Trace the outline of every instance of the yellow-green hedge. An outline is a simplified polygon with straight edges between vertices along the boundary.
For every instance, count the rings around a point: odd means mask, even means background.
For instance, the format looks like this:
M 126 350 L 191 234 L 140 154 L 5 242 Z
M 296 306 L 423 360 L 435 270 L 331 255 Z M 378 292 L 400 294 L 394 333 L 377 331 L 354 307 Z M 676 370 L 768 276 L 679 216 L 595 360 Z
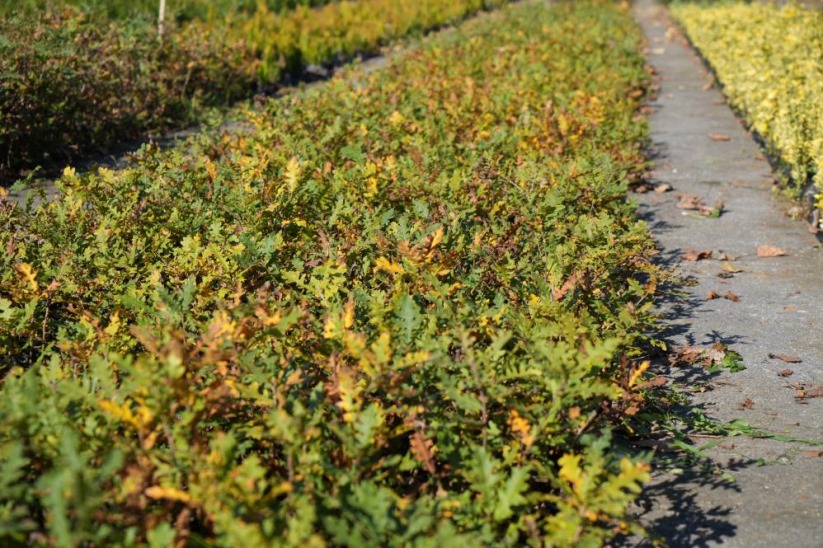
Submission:
M 749 122 L 787 166 L 795 182 L 802 185 L 813 180 L 819 188 L 823 188 L 823 12 L 791 4 L 780 6 L 737 2 L 712 6 L 676 4 L 671 11 L 686 31 L 690 39 L 714 68 L 732 104 L 744 112 Z M 817 204 L 823 206 L 823 198 Z
M 14 179 L 21 169 L 69 161 L 83 153 L 152 132 L 187 125 L 200 118 L 207 107 L 222 106 L 253 94 L 256 80 L 268 85 L 277 83 L 284 75 L 299 73 L 306 65 L 327 63 L 374 51 L 391 40 L 452 23 L 483 9 L 499 6 L 508 0 L 363 0 L 337 2 L 314 10 L 305 6 L 290 11 L 274 12 L 262 1 L 253 15 L 243 14 L 228 20 L 192 21 L 179 25 L 170 20 L 164 40 L 158 40 L 154 23 L 149 18 L 110 22 L 105 17 L 66 7 L 33 16 L 21 13 L 0 19 L 0 179 Z
M 0 545 L 317 547 L 324 546 L 601 546 L 633 527 L 626 512 L 648 478 L 648 467 L 610 442 L 608 425 L 639 414 L 643 382 L 639 351 L 659 282 L 653 242 L 625 195 L 631 177 L 645 167 L 646 124 L 635 116 L 647 83 L 638 30 L 626 9 L 600 2 L 525 2 L 454 30 L 357 81 L 339 77 L 312 93 L 294 94 L 248 114 L 249 131 L 232 137 L 204 136 L 166 154 L 148 148 L 129 169 L 80 176 L 67 169 L 55 199 L 23 208 L 0 197 Z
M 277 81 L 282 75 L 310 64 L 319 64 L 350 56 L 356 53 L 371 51 L 393 39 L 455 22 L 482 9 L 498 7 L 510 0 L 419 0 L 409 1 L 387 0 L 346 0 L 329 4 L 317 9 L 302 7 L 283 13 L 278 13 L 261 4 L 253 16 L 236 23 L 233 31 L 238 38 L 248 41 L 261 59 L 260 76 L 266 82 Z

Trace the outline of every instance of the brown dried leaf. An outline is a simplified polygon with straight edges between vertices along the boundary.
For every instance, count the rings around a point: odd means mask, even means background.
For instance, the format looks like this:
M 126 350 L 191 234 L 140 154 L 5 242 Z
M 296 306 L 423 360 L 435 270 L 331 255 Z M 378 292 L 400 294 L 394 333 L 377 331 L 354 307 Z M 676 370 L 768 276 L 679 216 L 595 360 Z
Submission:
M 709 290 L 711 291 L 708 291 L 707 296 L 706 295 L 707 300 L 712 300 L 716 299 L 721 298 L 721 294 L 713 290 Z
M 665 377 L 659 376 L 653 379 L 640 384 L 637 388 L 644 389 L 642 388 L 658 387 L 666 385 L 668 381 Z
M 715 203 L 714 207 L 710 207 L 705 205 L 701 205 L 698 209 L 699 213 L 704 216 L 713 217 L 719 217 L 722 213 L 724 209 L 725 205 L 724 201 L 718 199 Z
M 799 205 L 795 205 L 790 207 L 785 211 L 785 215 L 794 219 L 798 218 L 806 213 L 806 208 Z
M 679 194 L 678 196 L 679 200 L 678 204 L 675 206 L 681 209 L 696 210 L 703 206 L 701 198 L 699 196 L 692 194 Z
M 811 387 L 807 389 L 803 390 L 798 390 L 795 396 L 801 399 L 810 399 L 814 398 L 823 397 L 823 386 L 817 386 L 815 387 Z
M 681 255 L 681 258 L 686 261 L 697 261 L 711 258 L 713 253 L 711 250 L 699 251 L 695 250 L 692 248 L 688 248 L 685 253 Z
M 776 374 L 781 377 L 788 377 L 794 374 L 794 371 L 790 369 L 783 369 Z
M 634 187 L 634 191 L 637 193 L 642 194 L 649 192 L 652 188 L 650 184 L 644 183 L 642 183 Z
M 580 277 L 580 276 L 577 272 L 569 277 L 563 285 L 558 289 L 552 288 L 552 296 L 553 300 L 557 301 L 562 299 L 565 295 L 575 287 Z
M 727 347 L 721 343 L 716 343 L 710 347 L 696 347 L 688 345 L 676 349 L 675 354 L 669 357 L 669 361 L 673 366 L 690 365 L 697 363 L 703 366 L 709 366 L 721 362 L 726 357 L 727 351 Z
M 654 187 L 654 191 L 658 193 L 664 193 L 673 190 L 673 188 L 670 184 L 666 183 L 663 183 L 659 184 Z
M 771 359 L 777 359 L 784 362 L 789 363 L 800 363 L 803 361 L 800 357 L 792 355 L 777 354 L 773 353 L 769 353 L 768 356 Z
M 436 471 L 432 449 L 433 441 L 426 439 L 422 432 L 418 430 L 411 437 L 410 443 L 411 449 L 417 461 L 424 465 L 424 466 L 429 473 L 433 475 Z
M 679 194 L 679 201 L 676 205 L 677 208 L 688 210 L 696 210 L 700 214 L 704 216 L 711 216 L 718 217 L 722 212 L 725 205 L 722 200 L 717 200 L 713 208 L 704 204 L 699 196 L 691 194 Z
M 717 133 L 709 132 L 711 133 L 708 133 L 709 138 L 714 141 L 719 141 L 723 142 L 732 140 L 731 139 L 731 137 L 725 134 Z
M 726 347 L 720 343 L 716 343 L 709 348 L 704 350 L 704 354 L 706 358 L 710 361 L 710 364 L 720 363 L 726 356 Z
M 733 302 L 738 302 L 740 301 L 740 297 L 732 292 L 731 291 L 727 291 L 723 296 L 724 298 Z
M 738 408 L 741 410 L 750 409 L 753 407 L 754 403 L 752 399 L 750 398 L 746 398 L 746 399 L 742 401 L 738 404 Z
M 757 247 L 757 257 L 773 257 L 784 256 L 786 255 L 785 251 L 775 246 L 764 244 Z
M 692 365 L 699 359 L 702 353 L 702 349 L 687 345 L 686 345 L 677 349 L 674 354 L 669 356 L 669 360 L 671 364 L 676 366 L 685 365 Z

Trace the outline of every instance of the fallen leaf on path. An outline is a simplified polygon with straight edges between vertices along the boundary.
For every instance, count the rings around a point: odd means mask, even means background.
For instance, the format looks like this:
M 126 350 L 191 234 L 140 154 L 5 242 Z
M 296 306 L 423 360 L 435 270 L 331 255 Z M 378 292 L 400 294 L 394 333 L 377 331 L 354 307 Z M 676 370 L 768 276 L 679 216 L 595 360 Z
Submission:
M 652 188 L 649 184 L 643 183 L 634 187 L 634 191 L 637 193 L 642 194 L 649 192 Z
M 716 141 L 724 142 L 726 141 L 730 141 L 731 138 L 728 135 L 719 133 L 709 133 L 708 135 L 711 140 Z
M 784 256 L 786 255 L 785 251 L 778 247 L 766 244 L 764 244 L 757 247 L 757 257 L 773 257 Z
M 711 258 L 713 252 L 710 250 L 700 251 L 690 248 L 685 251 L 685 253 L 681 255 L 681 259 L 688 261 L 697 261 Z
M 823 386 L 819 386 L 815 387 L 812 387 L 805 390 L 798 390 L 796 396 L 800 399 L 810 399 L 814 398 L 823 397 Z
M 640 440 L 632 441 L 631 444 L 636 447 L 653 449 L 657 451 L 668 451 L 672 450 L 671 446 L 666 439 L 661 440 Z
M 806 450 L 805 449 L 804 454 L 809 457 L 823 457 L 823 450 Z
M 777 359 L 784 362 L 789 363 L 800 363 L 803 361 L 800 357 L 792 355 L 777 354 L 773 353 L 769 353 L 768 356 L 771 359 Z
M 746 399 L 742 401 L 738 404 L 738 408 L 741 410 L 750 409 L 753 407 L 754 403 L 752 399 L 750 398 L 746 398 Z
M 790 369 L 783 369 L 776 374 L 781 377 L 788 377 L 794 374 L 794 371 Z
M 694 347 L 688 344 L 675 350 L 675 354 L 669 356 L 669 360 L 672 365 L 691 365 L 698 361 L 703 354 L 704 348 Z
M 710 207 L 704 204 L 699 196 L 691 194 L 679 194 L 679 201 L 676 207 L 687 210 L 697 210 L 701 215 L 709 217 L 719 217 L 724 208 L 725 204 L 722 200 L 716 200 L 714 207 Z
M 704 206 L 699 210 L 702 215 L 710 217 L 719 217 L 724 210 L 725 206 L 725 202 L 723 200 L 717 199 L 713 207 Z
M 696 195 L 692 194 L 678 194 L 679 201 L 676 207 L 683 209 L 694 210 L 699 209 L 700 206 L 703 205 L 700 197 Z
M 793 305 L 786 305 L 788 306 L 784 306 L 783 309 L 785 311 L 790 311 L 792 312 L 797 310 L 797 307 Z
M 819 385 L 817 386 L 813 386 L 807 383 L 801 382 L 787 384 L 787 387 L 795 390 L 795 398 L 800 401 L 819 397 L 823 397 L 823 386 Z
M 732 372 L 738 372 L 745 369 L 742 359 L 739 353 L 729 349 L 725 344 L 717 342 L 709 347 L 695 347 L 688 344 L 675 350 L 675 353 L 669 356 L 669 361 L 672 366 L 678 366 L 698 364 L 710 368 L 715 368 L 716 372 L 721 366 Z
M 730 301 L 735 302 L 740 302 L 740 297 L 728 290 L 724 295 L 718 292 L 713 290 L 709 290 L 707 294 L 707 300 L 711 300 L 723 298 Z
M 785 211 L 785 215 L 795 220 L 806 213 L 806 208 L 798 205 L 790 207 Z
M 755 156 L 755 160 L 760 161 L 764 161 L 767 159 L 762 154 L 758 154 Z
M 734 274 L 729 272 L 721 272 L 717 274 L 718 277 L 722 279 L 726 279 L 733 278 L 734 276 Z
M 638 388 L 658 387 L 666 385 L 668 381 L 665 377 L 659 376 L 653 379 L 640 384 Z
M 734 261 L 738 259 L 738 257 L 730 254 L 726 252 L 721 252 L 718 257 L 718 260 L 727 261 Z
M 743 270 L 735 267 L 729 262 L 726 260 L 721 264 L 721 269 L 726 272 L 733 274 L 743 272 Z M 718 259 L 723 260 L 723 255 Z
M 703 350 L 703 355 L 707 358 L 713 363 L 717 363 L 721 361 L 726 355 L 726 347 L 721 344 L 715 344 L 710 347 Z
M 664 183 L 663 183 L 656 186 L 655 185 L 654 191 L 658 193 L 664 193 L 672 190 L 673 188 L 670 184 Z
M 641 114 L 647 115 L 655 113 L 657 110 L 656 108 L 648 106 L 642 106 L 640 110 Z

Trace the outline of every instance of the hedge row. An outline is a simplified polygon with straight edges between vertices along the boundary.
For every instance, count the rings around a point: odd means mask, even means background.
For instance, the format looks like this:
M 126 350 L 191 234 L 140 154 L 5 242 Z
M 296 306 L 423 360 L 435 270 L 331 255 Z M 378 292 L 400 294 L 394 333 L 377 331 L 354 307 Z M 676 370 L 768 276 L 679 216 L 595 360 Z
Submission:
M 498 5 L 506 0 L 422 0 L 418 1 L 364 0 L 335 3 L 318 9 L 303 7 L 284 13 L 271 11 L 261 2 L 253 15 L 170 24 L 162 41 L 151 18 L 116 22 L 71 8 L 32 15 L 20 14 L 0 20 L 0 178 L 15 177 L 20 168 L 67 161 L 86 151 L 131 139 L 146 133 L 193 123 L 208 107 L 223 106 L 252 94 L 259 85 L 278 82 L 284 75 L 298 72 L 311 63 L 324 63 L 359 52 L 371 52 L 390 40 L 459 20 L 487 6 Z
M 766 141 L 768 145 L 783 161 L 795 183 L 801 186 L 814 181 L 819 189 L 823 189 L 823 11 L 792 4 L 781 6 L 763 3 L 734 2 L 711 5 L 678 4 L 672 8 L 673 15 L 684 27 L 689 37 L 715 70 L 733 106 L 741 110 L 751 125 Z M 823 207 L 823 193 L 818 206 Z
M 648 467 L 611 446 L 608 425 L 636 409 L 642 367 L 632 358 L 647 326 L 658 275 L 651 238 L 625 199 L 629 178 L 644 169 L 645 124 L 635 113 L 647 83 L 638 30 L 625 10 L 610 1 L 527 2 L 473 21 L 374 74 L 333 80 L 316 91 L 271 102 L 265 112 L 249 112 L 250 134 L 200 139 L 182 152 L 145 151 L 135 167 L 80 177 L 67 169 L 56 200 L 25 208 L 0 200 L 0 463 L 0 536 L 8 542 L 78 545 L 203 543 L 228 546 L 417 545 L 595 545 L 632 528 L 625 512 L 648 476 Z
M 241 42 L 232 43 L 199 30 L 198 26 L 171 27 L 169 35 L 161 44 L 152 22 L 113 23 L 70 9 L 33 16 L 14 16 L 0 21 L 0 176 L 15 175 L 18 168 L 66 161 L 85 151 L 136 137 L 145 132 L 192 122 L 199 111 L 208 106 L 226 105 L 248 95 L 253 86 L 256 61 L 249 49 Z
M 135 17 L 154 17 L 158 14 L 159 0 L 0 0 L 0 13 L 7 15 L 21 12 L 29 15 L 46 10 L 59 10 L 67 6 L 79 8 L 85 12 L 102 15 L 110 18 L 123 20 Z M 167 17 L 180 21 L 196 19 L 211 20 L 217 17 L 224 18 L 234 13 L 253 13 L 262 2 L 256 0 L 167 0 Z M 338 0 L 262 0 L 268 10 L 279 11 L 293 9 L 299 6 L 316 7 Z
M 310 64 L 320 64 L 336 58 L 346 58 L 358 52 L 369 51 L 394 39 L 452 23 L 480 10 L 498 7 L 511 0 L 424 0 L 406 1 L 384 0 L 342 0 L 315 10 L 302 8 L 283 14 L 259 8 L 253 16 L 233 26 L 233 35 L 248 41 L 261 61 L 259 73 L 264 82 L 277 81 L 284 73 L 291 73 Z

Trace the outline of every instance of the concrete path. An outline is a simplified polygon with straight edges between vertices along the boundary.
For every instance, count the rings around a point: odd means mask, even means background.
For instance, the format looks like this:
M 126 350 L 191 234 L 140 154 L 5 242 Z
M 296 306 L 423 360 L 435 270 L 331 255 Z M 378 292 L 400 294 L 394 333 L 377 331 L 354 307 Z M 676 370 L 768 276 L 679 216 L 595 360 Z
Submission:
M 656 0 L 637 0 L 634 12 L 648 39 L 648 59 L 661 81 L 658 97 L 648 105 L 655 159 L 651 185 L 667 183 L 674 189 L 663 194 L 653 191 L 638 195 L 639 212 L 653 230 L 665 261 L 696 285 L 684 288 L 687 294 L 660 302 L 666 337 L 672 347 L 706 347 L 721 341 L 742 355 L 746 371 L 711 375 L 701 366 L 672 366 L 664 357 L 656 367 L 708 417 L 724 422 L 739 418 L 760 429 L 787 437 L 823 440 L 823 397 L 807 398 L 823 385 L 823 248 L 804 222 L 790 220 L 784 213 L 791 204 L 772 193 L 773 176 L 757 145 L 724 101 L 696 54 L 672 25 L 667 12 Z M 823 547 L 823 447 L 740 436 L 722 441 L 716 448 L 706 451 L 715 466 L 660 470 L 641 503 L 642 521 L 672 546 Z M 720 218 L 704 217 L 695 211 L 677 208 L 681 193 L 697 196 L 710 208 L 720 199 L 726 205 Z M 756 249 L 764 243 L 784 250 L 786 256 L 759 257 Z M 691 250 L 712 252 L 712 257 L 694 261 L 682 258 Z M 725 298 L 706 299 L 709 291 L 740 297 L 738 302 Z M 800 358 L 800 363 L 789 363 L 769 354 Z M 698 446 L 715 440 L 697 437 L 693 439 Z

